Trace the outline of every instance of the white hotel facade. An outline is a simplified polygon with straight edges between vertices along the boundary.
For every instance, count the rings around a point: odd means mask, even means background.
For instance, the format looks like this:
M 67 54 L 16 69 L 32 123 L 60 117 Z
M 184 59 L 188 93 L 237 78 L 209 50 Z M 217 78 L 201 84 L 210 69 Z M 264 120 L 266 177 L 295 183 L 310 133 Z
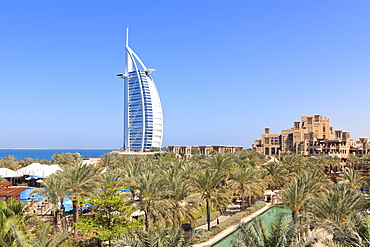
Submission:
M 127 28 L 126 37 L 126 64 L 125 73 L 120 73 L 116 76 L 124 80 L 124 107 L 123 140 L 123 149 L 126 151 L 136 151 L 143 152 L 151 150 L 153 148 L 162 148 L 163 130 L 163 116 L 160 98 L 158 92 L 151 74 L 155 69 L 148 69 L 138 56 L 128 45 L 128 30 Z

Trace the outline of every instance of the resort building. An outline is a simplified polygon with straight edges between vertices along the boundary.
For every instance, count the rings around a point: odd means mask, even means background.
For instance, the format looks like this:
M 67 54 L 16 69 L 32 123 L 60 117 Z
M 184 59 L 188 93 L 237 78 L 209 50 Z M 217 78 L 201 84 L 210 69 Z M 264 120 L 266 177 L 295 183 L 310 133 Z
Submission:
M 128 45 L 128 30 L 127 28 L 126 39 L 126 64 L 125 73 L 121 73 L 117 74 L 117 77 L 124 79 L 124 112 L 123 135 L 123 150 L 128 152 L 133 151 L 138 151 L 143 152 L 151 150 L 154 148 L 160 149 L 162 147 L 163 131 L 163 116 L 161 103 L 158 92 L 151 74 L 151 73 L 156 70 L 147 68 L 138 56 Z
M 6 201 L 12 198 L 17 199 L 15 200 L 20 201 L 21 198 L 20 193 L 25 190 L 27 189 L 23 187 L 12 187 L 12 183 L 10 182 L 0 182 L 0 200 Z
M 239 146 L 214 145 L 207 145 L 203 146 L 168 146 L 168 152 L 173 153 L 175 154 L 177 158 L 191 158 L 192 155 L 197 154 L 202 155 L 206 155 L 206 156 L 210 155 L 212 151 L 216 151 L 216 152 L 221 154 L 228 153 L 232 153 L 239 152 L 243 150 L 243 147 Z
M 330 119 L 322 116 L 324 115 L 304 116 L 302 114 L 300 122 L 294 122 L 293 128 L 282 130 L 280 134 L 271 134 L 269 128 L 265 128 L 265 132 L 261 135 L 261 139 L 253 142 L 253 149 L 262 154 L 267 155 L 277 155 L 281 153 L 290 152 L 301 154 L 305 156 L 322 157 L 320 156 L 334 155 L 342 158 L 346 158 L 351 155 L 360 156 L 366 155 L 370 152 L 368 138 L 360 138 L 358 141 L 350 139 L 350 132 L 345 132 L 341 130 L 334 130 L 330 125 Z

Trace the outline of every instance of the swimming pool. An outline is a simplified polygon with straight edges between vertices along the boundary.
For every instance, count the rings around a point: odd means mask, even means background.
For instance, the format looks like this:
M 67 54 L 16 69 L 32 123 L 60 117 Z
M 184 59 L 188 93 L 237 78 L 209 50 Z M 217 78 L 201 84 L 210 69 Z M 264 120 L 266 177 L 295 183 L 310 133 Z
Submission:
M 44 198 L 42 195 L 37 194 L 33 194 L 29 193 L 35 188 L 31 188 L 27 187 L 25 191 L 20 192 L 20 202 L 27 203 L 27 200 L 30 199 L 32 198 L 30 197 L 34 197 L 35 200 L 38 201 Z M 64 204 L 65 210 L 66 212 L 71 211 L 73 207 L 72 208 L 72 203 L 71 199 L 67 198 L 65 198 L 64 201 L 63 206 Z
M 261 219 L 266 225 L 267 226 L 271 226 L 271 223 L 275 221 L 280 217 L 289 216 L 287 217 L 291 216 L 291 210 L 285 207 L 284 208 L 272 207 L 260 215 L 256 217 L 255 218 Z M 237 238 L 239 231 L 237 230 L 235 231 L 212 246 L 213 247 L 227 247 L 232 246 L 231 244 L 234 239 Z M 249 224 L 254 221 L 252 220 L 247 223 Z

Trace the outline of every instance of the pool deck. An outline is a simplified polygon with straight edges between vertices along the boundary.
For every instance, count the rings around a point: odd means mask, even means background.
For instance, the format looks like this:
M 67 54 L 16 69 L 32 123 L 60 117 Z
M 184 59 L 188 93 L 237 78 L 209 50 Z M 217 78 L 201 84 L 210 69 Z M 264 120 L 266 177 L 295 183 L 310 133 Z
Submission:
M 226 237 L 233 232 L 238 228 L 238 225 L 232 225 L 224 230 L 218 234 L 214 236 L 206 242 L 201 243 L 192 245 L 192 247 L 207 247 L 211 246 L 215 244 L 221 240 Z M 241 218 L 241 222 L 245 223 L 250 221 L 251 220 L 255 217 L 261 214 L 267 210 L 273 205 L 269 203 L 267 203 L 266 206 L 261 209 L 242 219 Z

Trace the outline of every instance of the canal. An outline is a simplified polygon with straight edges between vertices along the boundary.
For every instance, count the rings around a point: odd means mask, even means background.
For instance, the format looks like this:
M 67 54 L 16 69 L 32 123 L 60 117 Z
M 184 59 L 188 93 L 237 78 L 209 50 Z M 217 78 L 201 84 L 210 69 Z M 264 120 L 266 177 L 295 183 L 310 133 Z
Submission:
M 256 217 L 247 223 L 247 224 L 251 224 L 255 219 L 261 219 L 263 223 L 267 225 L 265 226 L 271 226 L 271 223 L 277 220 L 281 217 L 287 216 L 291 216 L 291 211 L 287 208 L 274 207 L 269 209 L 260 215 Z M 231 244 L 234 239 L 237 238 L 239 231 L 237 230 L 235 231 L 212 246 L 213 247 L 228 247 L 232 246 Z

